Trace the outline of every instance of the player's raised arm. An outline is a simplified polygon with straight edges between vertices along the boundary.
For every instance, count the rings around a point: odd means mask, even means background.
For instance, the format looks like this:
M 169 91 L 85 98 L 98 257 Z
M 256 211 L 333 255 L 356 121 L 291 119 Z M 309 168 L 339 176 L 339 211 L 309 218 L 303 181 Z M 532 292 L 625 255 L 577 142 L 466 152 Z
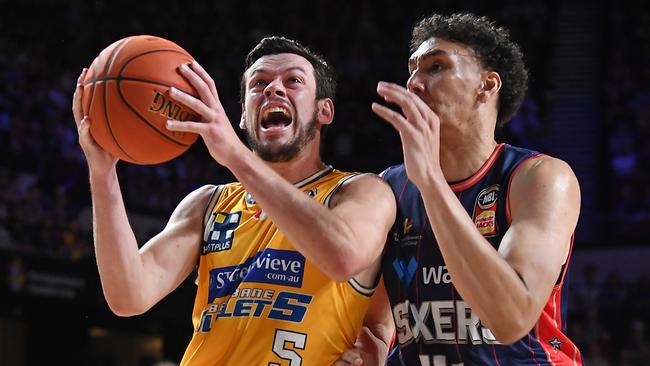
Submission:
M 72 109 L 79 135 L 79 141 L 88 162 L 93 210 L 93 231 L 97 264 L 105 297 L 110 308 L 118 315 L 127 316 L 143 313 L 178 286 L 196 265 L 201 236 L 202 216 L 210 194 L 213 190 L 208 186 L 201 188 L 187 196 L 177 207 L 164 230 L 140 249 L 128 219 L 122 196 L 116 169 L 117 159 L 99 146 L 90 135 L 91 120 L 83 115 L 81 105 L 83 87 L 77 83 Z M 80 76 L 79 81 L 84 79 L 85 69 Z
M 108 304 L 113 312 L 121 316 L 129 316 L 142 314 L 175 289 L 191 272 L 197 264 L 202 231 L 202 220 L 209 197 L 215 189 L 211 186 L 204 186 L 191 193 L 181 201 L 171 216 L 165 228 L 140 248 L 129 224 L 123 202 L 116 173 L 104 179 L 96 177 L 91 178 L 91 187 L 93 203 L 93 217 L 95 252 L 103 291 Z
M 331 278 L 342 281 L 350 279 L 376 262 L 382 251 L 386 235 L 395 218 L 395 202 L 389 187 L 374 175 L 366 175 L 350 180 L 335 193 L 328 208 L 317 203 L 292 184 L 324 168 L 324 164 L 320 161 L 318 129 L 311 137 L 299 137 L 294 144 L 305 144 L 301 150 L 296 150 L 291 162 L 285 161 L 285 150 L 279 150 L 279 156 L 266 157 L 266 151 L 249 151 L 238 139 L 220 103 L 214 81 L 200 65 L 194 63 L 179 70 L 200 94 L 199 99 L 177 91 L 171 92 L 174 98 L 201 114 L 202 121 L 169 121 L 167 128 L 176 131 L 197 133 L 201 135 L 215 160 L 228 168 L 299 251 Z M 242 124 L 258 150 L 272 147 L 294 128 L 303 133 L 300 119 L 302 111 L 291 106 L 291 99 L 316 98 L 312 65 L 305 59 L 296 55 L 290 55 L 282 58 L 274 55 L 252 64 L 245 74 L 247 93 Z M 333 101 L 329 98 L 316 99 L 313 124 L 324 126 L 332 123 L 334 112 Z M 375 281 L 368 279 L 365 284 L 370 285 Z

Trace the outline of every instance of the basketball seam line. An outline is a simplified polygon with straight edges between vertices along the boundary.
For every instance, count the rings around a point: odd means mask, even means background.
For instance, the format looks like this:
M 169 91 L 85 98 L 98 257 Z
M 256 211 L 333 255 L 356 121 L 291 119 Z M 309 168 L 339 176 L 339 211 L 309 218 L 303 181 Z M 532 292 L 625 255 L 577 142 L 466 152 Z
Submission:
M 103 103 L 105 118 L 110 134 L 118 148 L 129 158 L 134 162 L 141 162 L 129 154 L 116 138 L 111 125 L 110 120 L 108 116 L 107 103 L 107 93 L 106 89 L 107 87 L 107 83 L 103 83 L 104 91 L 104 103 Z M 104 74 L 107 74 L 118 53 L 121 49 L 132 37 L 129 37 L 116 46 L 112 53 L 109 57 L 109 61 L 106 66 Z M 119 87 L 118 90 L 119 93 Z
M 124 81 L 133 81 L 147 83 L 161 86 L 170 87 L 174 87 L 179 90 L 187 94 L 196 98 L 200 98 L 199 97 L 185 90 L 172 85 L 157 81 L 138 78 L 132 77 L 124 77 L 118 76 L 116 77 L 105 77 L 88 80 L 86 84 L 101 82 L 110 81 L 117 81 L 118 83 Z
M 158 133 L 164 138 L 173 143 L 183 147 L 188 147 L 192 144 L 187 144 L 177 140 L 174 138 L 164 133 L 146 119 L 132 106 L 128 102 L 124 96 L 120 87 L 120 81 L 127 79 L 122 77 L 122 73 L 129 63 L 136 59 L 145 55 L 160 52 L 174 52 L 189 56 L 191 58 L 186 52 L 181 52 L 175 49 L 161 48 L 137 54 L 126 60 L 119 71 L 116 79 L 118 94 L 126 106 L 136 115 L 151 128 Z M 147 82 L 157 85 L 171 86 L 162 83 L 147 81 Z

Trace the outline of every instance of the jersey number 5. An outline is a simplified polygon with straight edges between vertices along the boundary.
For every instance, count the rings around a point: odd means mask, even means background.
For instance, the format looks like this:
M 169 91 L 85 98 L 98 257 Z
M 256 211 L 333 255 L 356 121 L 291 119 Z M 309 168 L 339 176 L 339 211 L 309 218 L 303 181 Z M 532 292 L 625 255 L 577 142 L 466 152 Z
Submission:
M 277 329 L 276 329 L 272 351 L 281 359 L 290 361 L 289 366 L 302 366 L 302 358 L 294 349 L 304 350 L 305 349 L 307 334 L 300 333 Z M 267 366 L 281 366 L 279 363 L 269 362 Z M 293 349 L 285 348 L 287 343 L 291 343 Z

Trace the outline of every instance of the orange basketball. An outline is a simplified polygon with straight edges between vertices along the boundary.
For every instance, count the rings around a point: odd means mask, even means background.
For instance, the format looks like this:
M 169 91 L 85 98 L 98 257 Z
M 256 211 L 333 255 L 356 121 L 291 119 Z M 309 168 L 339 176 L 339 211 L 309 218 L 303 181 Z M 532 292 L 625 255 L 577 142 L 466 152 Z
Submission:
M 84 114 L 90 117 L 90 133 L 98 144 L 119 159 L 137 164 L 155 164 L 171 160 L 186 151 L 196 140 L 198 135 L 191 133 L 183 133 L 170 131 L 165 128 L 166 119 L 189 120 L 197 120 L 197 114 L 188 108 L 172 100 L 169 95 L 168 89 L 173 86 L 196 97 L 198 93 L 178 71 L 179 65 L 193 61 L 192 56 L 177 44 L 162 38 L 146 35 L 137 35 L 118 40 L 103 50 L 90 66 L 83 83 L 82 105 Z

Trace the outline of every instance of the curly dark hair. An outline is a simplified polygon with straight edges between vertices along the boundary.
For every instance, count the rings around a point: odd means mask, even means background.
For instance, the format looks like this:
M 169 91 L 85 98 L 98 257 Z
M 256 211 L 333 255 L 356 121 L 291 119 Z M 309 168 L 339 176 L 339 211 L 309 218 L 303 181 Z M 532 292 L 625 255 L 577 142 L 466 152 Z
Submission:
M 496 71 L 500 75 L 502 82 L 500 93 L 497 122 L 501 127 L 516 114 L 525 96 L 528 86 L 528 71 L 523 60 L 523 55 L 518 45 L 512 41 L 508 30 L 502 27 L 497 27 L 493 21 L 486 17 L 479 17 L 470 13 L 456 13 L 449 15 L 435 14 L 418 22 L 413 29 L 411 40 L 411 53 L 415 52 L 422 43 L 433 37 L 462 44 L 474 50 L 484 69 Z
M 322 56 L 296 41 L 279 36 L 264 37 L 249 53 L 245 60 L 245 68 L 241 78 L 240 89 L 240 102 L 243 103 L 245 94 L 245 71 L 252 66 L 255 61 L 264 56 L 285 53 L 295 54 L 301 56 L 310 62 L 314 69 L 316 85 L 316 98 L 319 99 L 329 98 L 335 100 L 336 85 L 337 83 L 336 75 L 333 69 L 325 60 Z

